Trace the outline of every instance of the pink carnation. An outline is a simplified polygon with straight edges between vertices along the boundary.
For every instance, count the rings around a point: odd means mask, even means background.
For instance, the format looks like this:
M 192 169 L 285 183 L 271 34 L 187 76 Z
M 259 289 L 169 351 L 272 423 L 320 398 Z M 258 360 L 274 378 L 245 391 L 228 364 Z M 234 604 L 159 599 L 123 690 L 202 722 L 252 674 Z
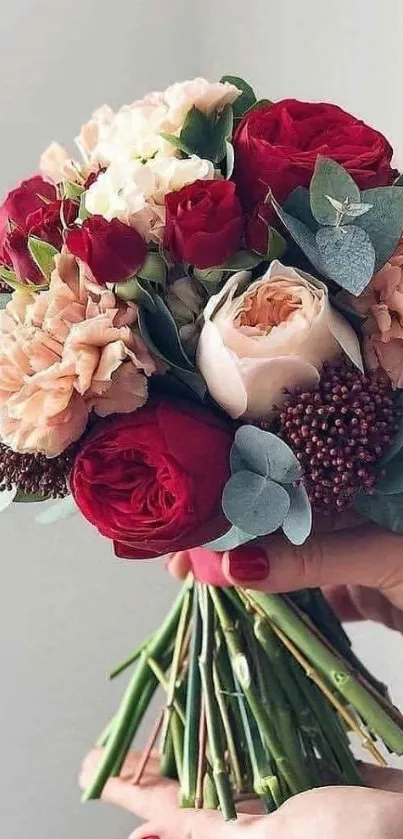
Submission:
M 27 292 L 15 292 L 7 306 L 0 314 L 0 439 L 14 450 L 20 452 L 41 452 L 51 458 L 58 455 L 81 436 L 87 424 L 89 413 L 93 411 L 100 416 L 134 411 L 146 402 L 148 393 L 146 377 L 155 372 L 155 364 L 141 338 L 133 328 L 137 318 L 136 306 L 118 304 L 112 291 L 89 285 L 74 257 L 64 252 L 57 260 L 48 291 L 38 294 Z
M 403 236 L 394 253 L 385 264 L 374 276 L 366 292 L 359 299 L 355 298 L 354 307 L 360 314 L 368 315 L 368 320 L 364 326 L 364 354 L 369 369 L 374 370 L 380 369 L 387 373 L 394 387 L 403 388 Z

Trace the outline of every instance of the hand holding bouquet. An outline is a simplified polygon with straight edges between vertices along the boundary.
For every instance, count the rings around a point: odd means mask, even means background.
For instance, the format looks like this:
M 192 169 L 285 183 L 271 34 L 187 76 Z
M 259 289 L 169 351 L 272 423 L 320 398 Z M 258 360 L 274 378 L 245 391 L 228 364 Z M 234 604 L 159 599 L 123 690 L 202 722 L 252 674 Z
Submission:
M 54 142 L 41 157 L 41 171 L 9 194 L 0 211 L 0 508 L 17 502 L 59 499 L 38 518 L 53 521 L 77 508 L 113 545 L 116 556 L 126 559 L 154 558 L 179 550 L 203 548 L 224 553 L 278 531 L 295 546 L 305 544 L 317 519 L 353 511 L 393 531 L 403 533 L 403 295 L 403 190 L 385 137 L 334 105 L 257 99 L 249 85 L 234 76 L 217 83 L 197 79 L 172 86 L 114 112 L 106 106 L 96 111 L 77 139 L 79 161 Z M 220 807 L 226 819 L 235 817 L 235 800 L 254 790 L 270 812 L 296 792 L 329 783 L 356 783 L 360 776 L 345 733 L 353 731 L 381 764 L 380 740 L 392 751 L 403 754 L 403 720 L 382 688 L 355 657 L 342 627 L 317 589 L 274 595 L 198 583 L 190 575 L 165 622 L 118 671 L 138 663 L 118 711 L 101 737 L 105 757 L 85 796 L 97 798 L 109 776 L 118 774 L 157 686 L 166 690 L 166 699 L 135 781 L 139 784 L 150 752 L 159 734 L 162 772 L 179 780 L 185 806 Z

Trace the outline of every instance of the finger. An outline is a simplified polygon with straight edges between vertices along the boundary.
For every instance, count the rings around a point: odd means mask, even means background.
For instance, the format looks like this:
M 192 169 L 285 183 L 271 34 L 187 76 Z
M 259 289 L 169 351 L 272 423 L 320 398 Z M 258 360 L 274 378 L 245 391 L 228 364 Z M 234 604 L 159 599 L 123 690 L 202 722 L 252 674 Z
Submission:
M 403 545 L 403 537 L 371 525 L 366 528 L 360 527 L 312 537 L 301 547 L 294 547 L 282 537 L 277 535 L 223 554 L 222 569 L 229 583 L 272 592 L 284 592 L 305 588 L 346 585 L 358 585 L 381 589 L 396 606 L 403 606 L 403 564 L 401 560 Z
M 264 834 L 262 834 L 262 816 L 239 815 L 237 821 L 225 822 L 221 812 L 204 810 L 178 810 L 173 818 L 154 819 L 138 828 L 131 834 L 130 839 L 190 839 L 227 839 L 258 839 L 259 836 L 264 835 L 264 839 L 281 839 L 277 827 L 278 819 L 275 815 L 270 817 L 270 822 L 264 821 Z
M 216 586 L 228 586 L 229 584 L 222 570 L 222 555 L 206 548 L 195 548 L 190 550 L 178 552 L 169 556 L 167 560 L 167 567 L 169 571 L 174 576 L 181 579 L 185 577 L 189 570 L 193 572 L 195 577 L 201 582 Z
M 375 789 L 381 789 L 393 792 L 403 793 L 403 771 L 391 768 L 383 768 L 367 764 L 360 764 L 360 772 L 366 785 Z
M 326 599 L 338 616 L 343 621 L 360 621 L 364 619 L 364 617 L 360 612 L 351 597 L 350 588 L 344 585 L 342 586 L 326 586 L 322 589 Z
M 126 760 L 120 776 L 116 778 L 111 778 L 107 783 L 102 794 L 102 800 L 121 807 L 144 819 L 151 819 L 156 813 L 163 812 L 168 817 L 176 812 L 178 797 L 178 786 L 176 782 L 161 777 L 158 773 L 158 758 L 151 758 L 140 784 L 134 785 L 132 780 L 141 756 L 131 753 Z M 81 788 L 85 789 L 92 781 L 102 755 L 102 750 L 95 750 L 88 755 L 83 764 L 79 780 Z

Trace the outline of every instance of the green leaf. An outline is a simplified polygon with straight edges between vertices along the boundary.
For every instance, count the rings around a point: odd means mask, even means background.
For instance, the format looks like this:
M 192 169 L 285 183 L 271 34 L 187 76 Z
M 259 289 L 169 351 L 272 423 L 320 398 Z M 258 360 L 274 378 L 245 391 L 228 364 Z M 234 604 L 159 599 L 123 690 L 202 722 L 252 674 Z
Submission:
M 273 101 L 266 98 L 261 98 L 263 99 L 256 100 L 256 102 L 246 111 L 246 115 L 256 110 L 269 107 L 273 105 Z
M 179 136 L 163 131 L 159 133 L 161 137 L 185 154 L 189 155 L 193 153 L 181 140 Z
M 200 157 L 208 159 L 217 164 L 227 157 L 227 143 L 232 139 L 233 123 L 233 110 L 231 105 L 226 105 L 219 114 L 206 115 L 194 107 L 187 113 L 179 138 L 162 133 L 163 137 L 187 154 L 196 154 Z
M 0 310 L 5 309 L 8 303 L 11 299 L 11 293 L 3 292 L 1 293 L 0 294 Z
M 295 188 L 282 205 L 283 210 L 290 215 L 298 219 L 302 222 L 315 234 L 318 228 L 318 223 L 313 215 L 311 207 L 309 190 L 299 186 Z
M 383 473 L 376 486 L 376 491 L 383 495 L 395 495 L 399 493 L 403 493 L 403 455 L 400 451 L 388 464 L 384 466 Z
M 333 198 L 342 203 L 347 199 L 356 203 L 360 202 L 360 191 L 355 182 L 346 170 L 332 159 L 324 157 L 318 157 L 316 162 L 313 176 L 310 185 L 310 202 L 313 215 L 320 224 L 335 226 L 339 220 L 339 215 L 329 198 Z
M 294 241 L 303 252 L 314 267 L 321 273 L 323 273 L 323 266 L 320 257 L 319 252 L 314 233 L 301 221 L 285 212 L 281 206 L 272 198 L 272 204 L 278 216 L 290 234 Z
M 63 188 L 64 198 L 74 200 L 76 201 L 81 198 L 84 191 L 84 186 L 74 182 L 68 181 L 63 181 Z
M 369 495 L 362 492 L 357 495 L 354 507 L 365 517 L 385 528 L 394 532 L 403 533 L 403 492 L 396 495 L 383 495 L 376 493 Z
M 254 106 L 257 101 L 253 88 L 243 79 L 239 77 L 230 75 L 226 75 L 221 78 L 221 83 L 227 82 L 237 87 L 241 91 L 241 95 L 232 103 L 233 113 L 236 118 L 241 118 L 245 113 L 247 111 Z
M 282 528 L 285 535 L 294 545 L 302 545 L 310 535 L 312 527 L 312 510 L 308 495 L 304 486 L 292 486 L 287 488 L 290 500 L 290 509 L 283 523 Z
M 245 532 L 250 533 L 254 536 L 264 536 L 277 530 L 282 524 L 290 508 L 290 501 L 288 493 L 282 486 L 267 478 L 246 470 L 235 473 L 228 481 L 223 491 L 222 505 L 225 516 L 231 523 Z
M 225 275 L 225 271 L 220 268 L 201 269 L 193 268 L 193 275 L 198 282 L 204 287 L 209 295 L 215 294 Z
M 346 290 L 356 296 L 360 295 L 372 278 L 375 265 L 375 252 L 368 234 L 355 224 L 341 227 L 324 227 L 318 230 L 316 237 L 316 241 L 323 270 L 329 278 Z
M 165 260 L 157 253 L 153 252 L 149 252 L 144 263 L 137 273 L 139 277 L 153 283 L 160 285 L 165 288 L 167 272 L 167 268 Z
M 118 298 L 127 301 L 133 301 L 151 311 L 156 311 L 155 295 L 154 295 L 152 287 L 148 280 L 140 277 L 132 277 L 125 282 L 115 284 L 114 290 Z
M 172 366 L 183 370 L 194 371 L 194 366 L 190 361 L 183 348 L 175 322 L 169 310 L 159 295 L 154 295 L 155 311 L 152 312 L 143 307 L 140 308 L 139 315 L 139 324 L 140 332 L 148 348 L 160 358 Z
M 46 279 L 49 280 L 52 272 L 55 266 L 54 261 L 55 256 L 59 254 L 59 252 L 54 246 L 49 243 L 32 236 L 28 237 L 28 249 L 34 261 Z
M 240 250 L 233 255 L 224 265 L 218 267 L 223 271 L 227 271 L 236 272 L 240 270 L 246 270 L 254 268 L 262 262 L 262 256 L 246 250 Z
M 376 255 L 375 271 L 382 267 L 395 250 L 403 230 L 403 187 L 392 186 L 366 190 L 361 194 L 362 201 L 372 205 L 372 209 L 356 220 L 356 224 L 366 231 L 374 247 Z
M 47 501 L 48 497 L 38 493 L 34 493 L 30 494 L 25 493 L 20 490 L 18 490 L 14 500 L 15 503 L 37 503 Z
M 395 186 L 402 187 L 403 185 L 403 173 L 399 175 L 398 176 L 395 180 L 393 185 Z
M 383 458 L 380 463 L 381 466 L 384 466 L 392 461 L 399 453 L 403 448 L 403 420 L 401 420 L 400 425 L 393 442 L 390 448 L 386 454 Z
M 269 227 L 268 232 L 268 236 L 267 259 L 271 261 L 277 259 L 281 259 L 285 252 L 287 248 L 287 244 L 285 240 L 278 231 L 271 227 Z
M 84 221 L 91 216 L 91 213 L 87 210 L 85 202 L 86 198 L 86 192 L 84 192 L 81 197 L 80 201 L 80 205 L 78 214 L 78 218 L 82 221 Z

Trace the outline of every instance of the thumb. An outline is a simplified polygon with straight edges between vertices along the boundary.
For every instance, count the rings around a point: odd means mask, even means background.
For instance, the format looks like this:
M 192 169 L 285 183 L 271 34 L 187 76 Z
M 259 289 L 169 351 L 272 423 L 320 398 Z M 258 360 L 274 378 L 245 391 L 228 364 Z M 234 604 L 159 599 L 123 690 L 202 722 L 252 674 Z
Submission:
M 385 768 L 368 764 L 360 764 L 360 773 L 366 785 L 375 789 L 381 789 L 393 792 L 403 793 L 403 771 L 391 768 Z
M 313 536 L 301 547 L 294 547 L 281 536 L 273 536 L 223 554 L 221 567 L 228 584 L 236 585 L 274 593 L 316 587 L 346 585 L 358 585 L 380 589 L 398 607 L 403 608 L 403 566 L 402 559 L 403 537 L 372 525 Z

